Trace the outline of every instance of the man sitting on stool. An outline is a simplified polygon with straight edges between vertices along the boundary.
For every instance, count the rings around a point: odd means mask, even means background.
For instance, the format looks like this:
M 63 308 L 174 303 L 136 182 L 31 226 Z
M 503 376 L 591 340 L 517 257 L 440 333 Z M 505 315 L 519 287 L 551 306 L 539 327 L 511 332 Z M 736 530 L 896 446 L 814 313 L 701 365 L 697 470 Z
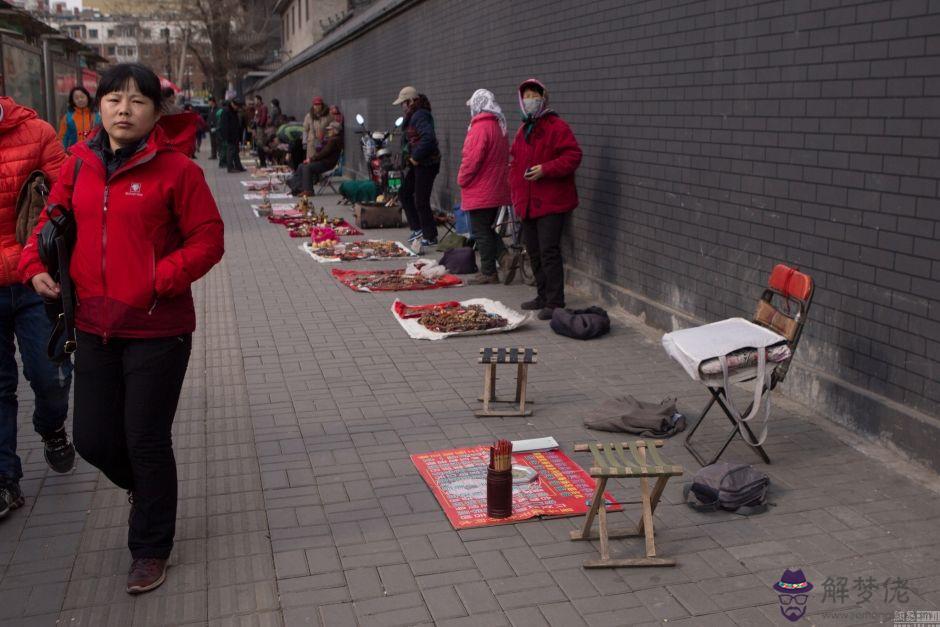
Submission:
M 298 169 L 300 188 L 300 193 L 306 195 L 313 195 L 313 189 L 322 174 L 336 167 L 342 149 L 341 124 L 335 121 L 329 124 L 321 148 L 315 151 L 311 158 L 300 165 Z M 297 190 L 291 190 L 296 194 Z

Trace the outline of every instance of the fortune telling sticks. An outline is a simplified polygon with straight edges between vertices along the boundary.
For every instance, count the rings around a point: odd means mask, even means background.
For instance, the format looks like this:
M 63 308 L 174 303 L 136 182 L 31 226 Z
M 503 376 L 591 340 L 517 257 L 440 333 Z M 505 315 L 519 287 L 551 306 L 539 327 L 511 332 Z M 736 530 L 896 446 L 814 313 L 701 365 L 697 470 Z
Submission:
M 490 459 L 489 468 L 498 472 L 503 472 L 511 469 L 512 442 L 508 440 L 498 440 L 495 445 L 490 447 Z

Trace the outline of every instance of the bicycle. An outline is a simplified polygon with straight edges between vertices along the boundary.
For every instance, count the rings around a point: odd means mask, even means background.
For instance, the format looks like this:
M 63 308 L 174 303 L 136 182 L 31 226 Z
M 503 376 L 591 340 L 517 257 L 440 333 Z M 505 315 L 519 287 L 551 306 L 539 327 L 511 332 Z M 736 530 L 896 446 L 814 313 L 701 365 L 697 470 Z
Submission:
M 497 234 L 502 240 L 506 251 L 504 256 L 500 261 L 500 265 L 505 274 L 502 282 L 507 285 L 511 284 L 518 273 L 523 283 L 527 285 L 535 285 L 535 279 L 529 256 L 522 242 L 521 233 L 521 224 L 511 205 L 505 205 L 500 208 L 494 227 Z

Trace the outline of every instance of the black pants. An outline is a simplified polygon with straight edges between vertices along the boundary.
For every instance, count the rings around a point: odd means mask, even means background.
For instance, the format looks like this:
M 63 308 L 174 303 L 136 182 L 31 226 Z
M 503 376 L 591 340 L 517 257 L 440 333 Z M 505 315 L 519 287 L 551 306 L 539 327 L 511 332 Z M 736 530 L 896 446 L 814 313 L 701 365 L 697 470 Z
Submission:
M 497 260 L 499 256 L 505 249 L 504 243 L 493 228 L 499 213 L 499 207 L 467 210 L 476 247 L 480 257 L 480 274 L 489 275 L 497 274 Z
M 210 146 L 211 152 L 210 159 L 216 159 L 218 155 L 219 145 L 219 140 L 216 132 L 209 132 Z
M 132 339 L 110 338 L 105 344 L 100 337 L 78 331 L 77 336 L 78 348 L 75 354 L 75 371 L 73 431 L 76 449 L 84 459 L 99 469 L 120 488 L 132 491 L 133 504 L 128 533 L 128 545 L 133 558 L 168 558 L 173 546 L 177 507 L 177 477 L 171 430 L 191 350 L 191 335 L 151 339 Z
M 313 187 L 319 180 L 321 175 L 325 172 L 331 169 L 325 162 L 319 161 L 313 161 L 306 164 L 301 164 L 298 169 L 299 174 L 301 191 L 307 194 L 313 194 Z
M 532 269 L 536 279 L 538 298 L 546 307 L 565 307 L 564 288 L 564 270 L 561 249 L 561 239 L 567 216 L 566 212 L 522 221 L 522 233 L 523 243 L 530 257 Z
M 437 227 L 430 204 L 430 197 L 434 181 L 440 169 L 440 163 L 428 165 L 419 165 L 408 168 L 400 189 L 399 196 L 411 231 L 421 230 L 425 239 L 432 242 L 437 240 Z
M 220 164 L 222 167 L 226 167 L 229 172 L 242 171 L 244 169 L 240 160 L 240 147 L 238 143 L 225 141 L 222 148 L 223 152 L 223 159 Z

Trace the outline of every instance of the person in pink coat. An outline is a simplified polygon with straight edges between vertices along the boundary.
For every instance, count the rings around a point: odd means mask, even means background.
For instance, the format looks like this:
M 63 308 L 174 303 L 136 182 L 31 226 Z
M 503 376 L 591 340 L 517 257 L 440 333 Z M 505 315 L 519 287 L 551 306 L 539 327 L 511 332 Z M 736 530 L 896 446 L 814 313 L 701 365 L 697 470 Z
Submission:
M 480 274 L 467 282 L 471 284 L 499 283 L 497 268 L 497 259 L 503 248 L 501 239 L 495 231 L 494 226 L 500 207 L 511 202 L 509 182 L 509 149 L 506 120 L 492 92 L 479 88 L 466 103 L 470 109 L 471 121 L 463 147 L 461 162 L 458 173 L 458 183 L 462 192 L 461 208 L 468 213 L 472 232 L 480 257 Z
M 537 287 L 537 298 L 520 305 L 525 310 L 539 310 L 538 319 L 551 320 L 554 308 L 565 307 L 563 260 L 561 250 L 561 239 L 568 214 L 578 206 L 578 198 L 574 174 L 581 162 L 582 152 L 570 127 L 548 105 L 548 91 L 542 83 L 535 79 L 528 79 L 519 86 L 519 104 L 523 114 L 523 123 L 517 132 L 511 148 L 510 184 L 514 209 L 521 221 L 523 242 L 529 255 Z

